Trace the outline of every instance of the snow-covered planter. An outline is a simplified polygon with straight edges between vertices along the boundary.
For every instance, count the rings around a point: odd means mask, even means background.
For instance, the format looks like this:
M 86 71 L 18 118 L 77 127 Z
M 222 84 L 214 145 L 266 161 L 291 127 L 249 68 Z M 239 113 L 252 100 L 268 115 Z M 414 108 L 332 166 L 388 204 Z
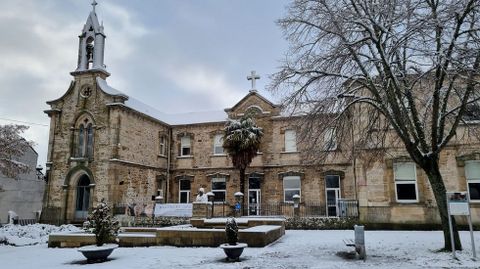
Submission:
M 234 261 L 239 261 L 239 259 L 245 247 L 247 247 L 247 244 L 243 243 L 238 243 L 238 226 L 234 218 L 230 219 L 228 219 L 225 226 L 226 237 L 227 243 L 220 245 L 220 248 L 222 248 L 227 256 L 227 261 L 231 260 Z
M 89 215 L 86 222 L 84 224 L 84 230 L 91 233 L 95 234 L 96 245 L 85 246 L 78 249 L 87 259 L 89 261 L 105 261 L 108 257 L 118 245 L 116 244 L 104 244 L 114 241 L 119 229 L 119 224 L 117 220 L 113 218 L 110 212 L 110 207 L 102 201 Z

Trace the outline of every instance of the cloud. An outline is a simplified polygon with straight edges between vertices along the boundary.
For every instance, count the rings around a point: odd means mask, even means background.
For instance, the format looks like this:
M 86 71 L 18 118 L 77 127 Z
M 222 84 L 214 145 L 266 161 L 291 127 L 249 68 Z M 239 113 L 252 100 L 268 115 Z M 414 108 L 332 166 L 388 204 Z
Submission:
M 72 78 L 68 73 L 76 68 L 78 47 L 78 37 L 90 11 L 78 12 L 79 7 L 88 8 L 85 4 L 80 6 L 78 1 L 53 2 L 45 1 L 23 0 L 1 5 L 5 8 L 0 9 L 0 29 L 2 36 L 0 44 L 0 117 L 48 125 L 49 117 L 42 112 L 49 107 L 44 102 L 61 97 L 67 89 Z M 106 2 L 103 6 L 101 15 L 110 21 L 108 31 L 112 33 L 112 39 L 116 41 L 108 45 L 108 52 L 111 63 L 120 62 L 131 55 L 136 49 L 137 44 L 130 41 L 136 39 L 147 33 L 146 28 L 126 9 L 111 2 Z M 25 137 L 36 142 L 35 148 L 39 154 L 39 163 L 45 163 L 46 159 L 48 143 L 48 127 L 36 125 L 32 125 L 30 129 L 25 132 Z M 15 123 L 0 119 L 0 124 Z M 117 83 L 122 84 L 127 84 L 119 77 Z
M 219 110 L 232 104 L 232 100 L 240 100 L 243 95 L 240 89 L 227 81 L 225 74 L 218 70 L 213 69 L 204 65 L 188 63 L 190 64 L 169 65 L 161 69 L 160 75 L 171 81 L 181 90 L 187 93 L 201 95 L 203 99 L 210 100 Z

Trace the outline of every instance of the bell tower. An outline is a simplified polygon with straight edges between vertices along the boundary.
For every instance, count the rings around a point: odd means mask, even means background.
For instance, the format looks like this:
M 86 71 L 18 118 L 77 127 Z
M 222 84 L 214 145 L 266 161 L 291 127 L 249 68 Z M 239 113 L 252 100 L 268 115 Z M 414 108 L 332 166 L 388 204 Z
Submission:
M 97 2 L 93 0 L 92 5 L 92 10 L 89 15 L 82 31 L 82 32 L 79 36 L 79 43 L 78 58 L 77 69 L 70 73 L 75 76 L 81 74 L 99 72 L 107 76 L 111 75 L 107 71 L 104 62 L 104 53 L 106 36 L 104 33 L 104 26 L 99 23 L 95 8 L 96 8 Z

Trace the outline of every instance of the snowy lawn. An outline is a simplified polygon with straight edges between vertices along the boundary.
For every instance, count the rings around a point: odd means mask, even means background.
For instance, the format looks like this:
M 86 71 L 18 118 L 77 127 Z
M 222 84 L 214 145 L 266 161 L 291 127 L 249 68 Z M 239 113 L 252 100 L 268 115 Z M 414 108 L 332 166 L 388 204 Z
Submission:
M 221 248 L 186 248 L 164 247 L 136 248 L 117 248 L 110 257 L 108 262 L 96 264 L 86 264 L 82 255 L 75 249 L 50 249 L 44 244 L 24 247 L 0 246 L 0 267 L 21 269 L 26 268 L 150 268 L 290 268 L 480 268 L 480 262 L 471 261 L 471 250 L 468 232 L 461 232 L 462 242 L 465 250 L 458 253 L 459 260 L 453 260 L 450 253 L 437 253 L 436 250 L 442 246 L 442 232 L 406 231 L 366 231 L 367 261 L 353 260 L 347 260 L 336 253 L 350 251 L 354 248 L 344 246 L 342 239 L 347 238 L 353 238 L 353 231 L 289 231 L 280 240 L 264 248 L 248 248 L 244 251 L 241 262 L 233 263 L 226 263 Z M 477 251 L 480 244 L 480 232 L 476 232 Z

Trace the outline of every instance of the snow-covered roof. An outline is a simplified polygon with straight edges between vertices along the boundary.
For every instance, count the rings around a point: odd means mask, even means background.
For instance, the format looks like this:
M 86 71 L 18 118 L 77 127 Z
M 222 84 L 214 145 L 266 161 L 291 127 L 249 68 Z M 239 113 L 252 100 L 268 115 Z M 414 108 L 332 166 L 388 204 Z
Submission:
M 88 18 L 87 17 L 87 22 L 85 25 L 84 31 L 88 31 L 89 26 L 93 26 L 91 27 L 93 28 L 95 33 L 102 33 L 103 35 L 103 28 L 99 23 L 98 17 L 94 11 L 91 11 Z
M 120 96 L 126 99 L 124 103 L 112 103 L 108 105 L 122 105 L 136 111 L 158 120 L 171 125 L 182 125 L 204 123 L 222 122 L 227 120 L 228 116 L 225 111 L 221 110 L 215 111 L 207 111 L 193 112 L 174 114 L 168 114 L 160 111 L 155 108 L 127 95 L 116 89 L 108 85 L 104 79 L 97 77 L 97 84 L 101 90 L 110 95 L 115 96 Z

